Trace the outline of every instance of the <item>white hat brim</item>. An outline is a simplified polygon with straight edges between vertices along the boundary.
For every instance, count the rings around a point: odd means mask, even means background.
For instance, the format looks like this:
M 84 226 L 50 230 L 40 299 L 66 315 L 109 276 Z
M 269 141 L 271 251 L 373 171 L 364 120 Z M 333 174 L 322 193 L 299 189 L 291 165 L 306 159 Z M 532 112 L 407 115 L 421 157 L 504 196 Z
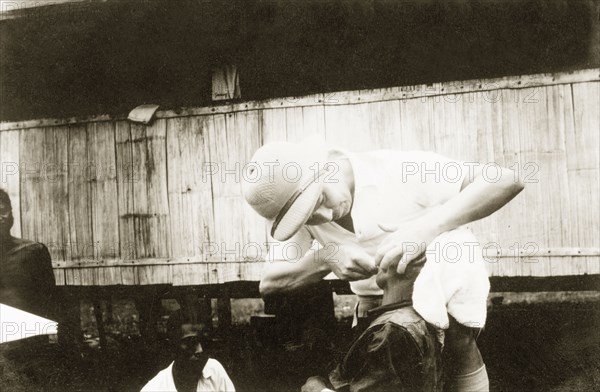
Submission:
M 311 216 L 321 195 L 323 185 L 322 181 L 317 181 L 309 185 L 290 207 L 281 220 L 272 234 L 274 239 L 281 241 L 285 241 L 292 237 L 308 220 Z

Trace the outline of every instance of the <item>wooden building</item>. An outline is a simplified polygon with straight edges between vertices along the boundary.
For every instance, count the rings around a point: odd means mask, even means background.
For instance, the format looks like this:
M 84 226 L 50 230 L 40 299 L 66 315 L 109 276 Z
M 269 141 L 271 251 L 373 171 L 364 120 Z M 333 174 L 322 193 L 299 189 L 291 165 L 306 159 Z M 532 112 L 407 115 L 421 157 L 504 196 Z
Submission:
M 328 141 L 355 151 L 380 148 L 431 149 L 459 160 L 488 164 L 486 171 L 493 181 L 495 163 L 514 169 L 526 182 L 526 191 L 502 210 L 472 226 L 484 246 L 491 275 L 503 277 L 528 276 L 542 277 L 600 274 L 599 213 L 599 69 L 589 69 L 569 73 L 533 75 L 322 94 L 159 112 L 155 121 L 147 126 L 108 116 L 2 123 L 0 134 L 3 181 L 16 207 L 13 234 L 45 243 L 51 251 L 57 284 L 69 286 L 136 285 L 168 284 L 182 286 L 258 280 L 266 254 L 268 238 L 265 224 L 242 200 L 240 184 L 241 169 L 261 144 L 277 140 L 297 141 L 312 133 L 321 134 Z
M 517 170 L 526 183 L 526 189 L 504 209 L 472 226 L 485 248 L 494 291 L 598 289 L 600 274 L 599 146 L 600 65 L 596 0 L 544 0 L 523 3 L 510 0 L 483 2 L 392 2 L 380 1 L 292 2 L 245 1 L 177 2 L 158 0 L 131 2 L 107 0 L 11 10 L 0 14 L 0 121 L 0 186 L 9 190 L 15 213 L 14 235 L 46 243 L 51 253 L 57 283 L 76 298 L 109 298 L 119 292 L 142 300 L 180 293 L 188 303 L 197 295 L 221 298 L 226 313 L 228 298 L 255 296 L 268 245 L 266 224 L 242 201 L 240 183 L 241 170 L 258 146 L 275 139 L 297 141 L 314 132 L 351 151 L 385 148 L 433 150 L 456 159 L 487 164 L 486 173 L 493 179 L 495 163 Z M 127 121 L 125 113 L 143 103 L 159 104 L 162 108 L 149 126 Z M 215 88 L 215 70 L 231 70 L 237 85 Z M 217 97 L 233 98 L 220 103 L 211 101 Z

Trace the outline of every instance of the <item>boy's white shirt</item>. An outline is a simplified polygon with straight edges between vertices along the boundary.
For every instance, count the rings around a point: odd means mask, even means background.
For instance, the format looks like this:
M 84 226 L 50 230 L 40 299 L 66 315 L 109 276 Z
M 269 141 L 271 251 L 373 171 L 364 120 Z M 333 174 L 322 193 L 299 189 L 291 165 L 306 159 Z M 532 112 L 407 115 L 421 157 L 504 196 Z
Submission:
M 356 244 L 374 257 L 378 246 L 389 233 L 385 233 L 378 227 L 378 223 L 398 223 L 415 219 L 460 192 L 463 181 L 468 172 L 467 166 L 432 152 L 418 151 L 407 152 L 387 150 L 358 153 L 351 153 L 333 150 L 332 157 L 348 157 L 354 171 L 355 187 L 352 214 L 355 233 L 350 232 L 333 222 L 315 226 L 305 226 L 293 237 L 303 250 L 310 249 L 314 238 L 322 247 L 332 250 L 328 260 L 335 259 L 335 244 Z M 467 228 L 459 228 L 439 235 L 427 248 L 427 261 L 415 282 L 413 296 L 413 307 L 427 321 L 441 328 L 449 326 L 448 313 L 463 325 L 481 328 L 485 324 L 489 289 L 489 279 L 481 249 L 474 235 Z M 375 284 L 375 276 L 365 280 L 350 282 L 352 291 L 358 295 L 380 295 L 383 291 Z M 270 249 L 269 260 L 280 260 L 285 257 L 277 252 L 285 248 L 280 246 Z
M 203 376 L 198 383 L 197 392 L 235 392 L 234 386 L 222 365 L 215 359 L 209 358 L 203 370 Z M 168 367 L 162 370 L 141 389 L 141 392 L 177 392 L 172 373 L 173 362 Z

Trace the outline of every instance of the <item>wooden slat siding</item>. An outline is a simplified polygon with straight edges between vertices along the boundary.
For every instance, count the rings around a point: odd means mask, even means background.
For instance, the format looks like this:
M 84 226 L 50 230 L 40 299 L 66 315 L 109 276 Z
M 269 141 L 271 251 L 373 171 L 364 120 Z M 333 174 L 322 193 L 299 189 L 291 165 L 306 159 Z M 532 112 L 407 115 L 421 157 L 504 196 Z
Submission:
M 147 171 L 148 164 L 147 151 L 146 127 L 140 124 L 130 123 L 130 134 L 132 146 L 132 160 L 133 168 L 136 178 L 132 185 L 133 207 L 133 211 L 130 216 L 133 221 L 134 247 L 136 254 L 136 258 L 144 258 L 153 257 L 149 243 L 151 239 L 149 223 L 150 216 L 149 212 L 147 183 L 149 179 Z
M 349 106 L 325 106 L 326 139 L 329 144 L 342 147 L 352 151 L 367 151 L 374 148 L 374 141 L 370 138 L 369 123 L 370 118 L 369 111 L 369 104 L 360 104 Z
M 435 149 L 457 159 L 468 159 L 473 155 L 481 162 L 494 161 L 509 167 L 516 163 L 521 171 L 528 160 L 539 164 L 538 183 L 530 183 L 518 198 L 493 216 L 472 225 L 484 244 L 489 239 L 503 245 L 503 256 L 498 263 L 489 263 L 494 275 L 547 275 L 600 272 L 598 255 L 576 256 L 569 252 L 534 255 L 540 261 L 533 264 L 525 252 L 511 258 L 509 247 L 518 243 L 523 247 L 528 240 L 542 247 L 557 246 L 575 249 L 588 241 L 594 244 L 591 248 L 598 249 L 598 241 L 590 234 L 598 231 L 598 210 L 593 208 L 598 202 L 598 135 L 589 129 L 598 129 L 598 82 L 559 85 L 525 89 L 500 89 L 500 101 L 486 100 L 482 91 L 460 95 L 460 100 L 450 95 L 434 95 L 396 100 L 390 98 L 408 90 L 402 88 L 344 93 L 336 97 L 337 103 L 303 103 L 306 97 L 297 101 L 302 111 L 284 105 L 280 108 L 255 110 L 259 106 L 252 106 L 236 112 L 231 116 L 213 115 L 189 118 L 199 124 L 212 123 L 214 117 L 221 116 L 225 133 L 226 158 L 250 156 L 253 151 L 245 142 L 249 138 L 244 134 L 258 122 L 257 147 L 260 142 L 289 139 L 298 141 L 302 131 L 309 133 L 307 124 L 320 124 L 329 141 L 350 139 L 345 147 L 354 150 L 377 148 L 400 142 L 392 147 L 403 149 Z M 119 268 L 129 268 L 136 280 L 139 273 L 143 281 L 169 283 L 169 279 L 187 284 L 245 279 L 259 263 L 231 263 L 215 270 L 207 266 L 220 261 L 208 255 L 199 257 L 207 262 L 201 269 L 194 254 L 189 257 L 191 264 L 145 265 L 161 259 L 157 256 L 135 256 L 136 263 L 120 267 L 107 260 L 110 266 L 89 268 L 77 273 L 76 264 L 66 268 L 58 267 L 65 270 L 65 281 L 105 283 L 120 277 L 110 275 Z M 216 235 L 240 236 L 246 244 L 255 233 L 247 210 L 234 181 L 221 184 L 213 193 L 232 198 L 215 209 L 225 210 L 238 217 L 234 224 L 232 218 L 214 231 Z M 138 179 L 144 186 L 133 184 L 127 188 L 118 183 L 119 214 L 129 210 L 138 221 L 140 213 L 133 203 L 129 209 L 127 194 L 145 201 L 145 219 L 150 215 L 148 179 Z M 130 141 L 126 148 L 117 122 L 116 148 L 117 162 L 123 159 L 123 151 L 131 151 L 124 159 L 134 161 Z M 202 227 L 218 219 L 212 219 L 211 187 L 202 187 L 208 193 L 209 217 L 199 217 Z M 185 150 L 180 158 L 182 165 L 192 165 L 188 156 L 202 148 L 190 146 L 188 154 Z M 384 123 L 396 121 L 398 133 L 386 134 Z M 163 277 L 144 267 L 170 267 Z M 233 224 L 241 228 L 239 234 L 222 232 Z M 144 150 L 142 162 L 136 161 L 136 168 L 146 168 L 147 154 Z M 171 190 L 166 184 L 166 170 L 161 190 L 166 196 Z M 161 141 L 165 162 L 171 160 L 166 154 L 166 141 Z M 207 141 L 203 148 L 215 150 L 214 141 Z M 125 232 L 122 218 L 119 230 L 121 243 Z M 175 246 L 169 246 L 166 259 L 172 258 Z M 45 208 L 43 191 L 36 204 Z M 44 232 L 32 221 L 29 225 L 40 233 Z M 338 116 L 343 127 L 331 121 Z M 158 231 L 153 228 L 144 233 L 153 235 Z M 219 135 L 214 126 L 209 135 Z M 128 123 L 120 122 L 121 126 L 129 130 Z M 257 232 L 265 234 L 264 224 Z M 370 103 L 363 103 L 366 98 L 374 98 Z M 186 182 L 193 176 L 182 175 Z M 231 164 L 221 168 L 236 169 Z M 25 136 L 21 135 L 21 151 Z M 121 274 L 123 282 L 130 279 Z M 28 203 L 22 193 L 23 204 Z M 132 239 L 137 231 L 131 230 Z M 524 217 L 525 210 L 531 215 Z M 78 154 L 71 152 L 69 158 Z M 145 195 L 139 192 L 145 188 Z
M 235 208 L 236 203 L 231 201 L 236 199 L 240 194 L 239 189 L 235 186 L 231 186 L 226 180 L 226 176 L 233 176 L 226 171 L 235 169 L 234 156 L 229 156 L 228 146 L 227 115 L 218 115 L 212 116 L 212 121 L 208 123 L 207 131 L 210 142 L 209 147 L 210 163 L 214 165 L 212 169 L 214 171 L 211 176 L 211 180 L 213 192 L 215 235 L 213 244 L 210 248 L 208 256 L 212 255 L 214 251 L 219 256 L 222 246 L 234 246 L 236 238 L 240 239 L 240 232 L 237 225 L 232 225 L 238 217 Z M 233 127 L 233 118 L 229 119 L 230 127 Z
M 169 243 L 171 236 L 169 228 L 170 224 L 169 219 L 169 209 L 167 189 L 167 170 L 166 147 L 166 119 L 156 120 L 152 125 L 147 128 L 148 144 L 148 160 L 149 168 L 148 173 L 150 177 L 148 184 L 149 208 L 151 214 L 155 215 L 155 218 L 151 220 L 151 240 L 156 244 L 154 257 L 167 257 L 170 253 L 170 245 Z
M 14 236 L 21 237 L 21 200 L 19 175 L 20 149 L 20 130 L 0 132 L 0 162 L 1 166 L 0 171 L 2 177 L 0 180 L 0 188 L 3 188 L 8 194 L 11 200 L 12 210 L 14 221 L 11 233 Z
M 571 194 L 571 205 L 573 217 L 573 225 L 574 231 L 577 235 L 577 244 L 582 245 L 598 246 L 600 242 L 598 235 L 600 231 L 600 210 L 598 206 L 600 202 L 600 161 L 600 152 L 598 148 L 600 137 L 598 130 L 600 126 L 600 82 L 596 82 L 583 85 L 572 85 L 574 120 L 574 133 L 567 136 L 567 146 L 568 150 L 567 157 Z M 588 259 L 586 271 L 600 271 L 600 259 Z
M 210 238 L 209 227 L 212 227 L 212 208 L 211 183 L 203 171 L 203 164 L 209 161 L 203 137 L 203 118 L 182 118 L 168 120 L 167 145 L 169 205 L 171 228 L 171 250 L 170 255 L 176 257 L 202 255 L 202 244 Z
M 44 139 L 43 150 L 38 150 L 40 165 L 41 180 L 37 189 L 40 206 L 41 215 L 37 218 L 41 220 L 39 236 L 37 240 L 47 245 L 53 260 L 67 260 L 67 250 L 69 239 L 69 223 L 68 214 L 69 210 L 67 173 L 68 157 L 67 151 L 68 143 L 68 126 L 44 129 Z
M 266 259 L 266 243 L 268 238 L 264 219 L 254 212 L 254 210 L 240 196 L 241 208 L 242 232 L 243 234 L 241 246 L 242 257 L 247 260 Z M 244 174 L 243 168 L 250 160 L 255 151 L 261 146 L 262 124 L 262 117 L 259 112 L 254 111 L 244 114 L 240 113 L 236 113 L 236 123 L 238 126 L 239 135 L 245 142 L 243 156 L 240 157 L 240 164 L 243 176 Z M 244 276 L 243 271 L 238 271 L 240 278 Z M 302 116 L 300 112 L 300 121 L 302 120 Z
M 88 134 L 86 125 L 80 125 L 74 124 L 69 127 L 68 158 L 68 189 L 70 242 L 69 246 L 70 254 L 67 260 L 75 260 L 83 262 L 93 260 L 95 256 L 94 251 L 93 241 L 91 197 L 91 177 L 93 173 L 88 155 Z
M 174 257 L 179 257 L 194 254 L 192 237 L 193 231 L 191 221 L 191 210 L 186 210 L 183 206 L 183 195 L 190 191 L 191 188 L 183 176 L 181 167 L 187 163 L 185 158 L 189 159 L 189 155 L 186 151 L 189 147 L 189 142 L 187 132 L 188 127 L 189 129 L 190 118 L 174 118 L 167 121 L 167 154 L 166 158 L 168 163 L 167 168 L 167 184 L 169 205 L 171 248 L 169 254 Z
M 193 119 L 188 129 L 189 135 L 189 150 L 190 158 L 186 163 L 188 168 L 185 176 L 188 181 L 192 181 L 192 191 L 183 198 L 191 206 L 192 214 L 192 223 L 194 251 L 193 256 L 204 256 L 203 246 L 213 240 L 215 231 L 214 220 L 213 190 L 211 178 L 205 170 L 205 165 L 211 163 L 210 151 L 209 150 L 210 143 L 208 131 L 209 124 L 212 120 L 212 116 L 202 116 Z
M 236 176 L 240 174 L 239 169 L 240 165 L 239 160 L 240 150 L 235 148 L 239 145 L 236 139 L 241 135 L 236 135 L 235 120 L 232 113 L 227 115 L 213 115 L 213 124 L 208 128 L 210 143 L 209 147 L 211 162 L 216 164 L 217 172 L 211 177 L 214 200 L 214 216 L 215 232 L 214 241 L 210 244 L 211 252 L 215 252 L 215 256 L 219 257 L 224 261 L 237 259 L 239 252 L 243 240 L 243 236 L 240 224 L 240 219 L 242 211 L 242 205 L 240 184 L 236 180 Z
M 61 286 L 63 286 L 67 284 L 66 277 L 65 279 L 66 270 L 62 269 L 54 269 L 53 272 L 55 280 L 55 284 Z
M 573 113 L 572 92 L 571 85 L 560 85 L 556 86 L 550 86 L 546 89 L 548 106 L 547 111 L 547 120 L 550 127 L 550 132 L 542 137 L 543 150 L 554 152 L 549 163 L 549 170 L 558 188 L 550 188 L 551 192 L 544 192 L 543 197 L 545 210 L 551 211 L 552 216 L 549 217 L 551 228 L 549 241 L 553 246 L 558 244 L 562 247 L 568 246 L 573 243 L 573 236 L 570 194 L 567 162 L 566 135 L 573 132 Z M 556 257 L 550 257 L 550 268 L 549 275 L 563 275 L 570 266 L 579 274 L 584 273 L 587 263 L 585 258 L 571 257 L 560 258 Z
M 303 113 L 302 107 L 293 107 L 285 109 L 286 127 L 286 132 L 287 136 L 286 140 L 292 142 L 299 142 L 303 140 L 307 135 L 309 131 L 304 128 Z
M 422 102 L 417 98 L 402 100 L 399 103 L 400 119 L 400 137 L 401 149 L 409 151 L 412 150 L 421 150 L 425 149 L 433 143 L 431 136 L 430 122 L 429 119 L 428 106 Z
M 168 265 L 150 265 L 148 266 L 139 266 L 135 267 L 136 272 L 138 276 L 140 286 L 141 285 L 160 284 L 164 283 L 168 283 L 172 282 L 171 267 Z
M 120 256 L 119 243 L 119 214 L 117 192 L 117 170 L 115 146 L 115 124 L 109 123 L 97 123 L 88 125 L 88 135 L 89 141 L 88 160 L 94 165 L 96 172 L 91 174 L 91 202 L 94 248 L 96 252 L 95 258 L 115 258 Z
M 324 106 L 311 106 L 309 107 L 303 107 L 302 109 L 303 125 L 307 135 L 317 135 L 325 139 L 325 115 Z M 264 136 L 264 130 L 263 133 Z
M 21 131 L 20 140 L 20 170 L 21 192 L 21 229 L 23 238 L 38 239 L 41 234 L 41 221 L 39 218 L 42 212 L 42 208 L 39 203 L 41 191 L 41 182 L 40 165 L 43 158 L 40 154 L 43 149 L 44 138 L 42 135 L 43 129 L 32 128 Z
M 262 144 L 279 141 L 283 141 L 287 140 L 287 131 L 286 129 L 287 125 L 285 109 L 266 109 L 261 111 L 262 139 Z M 316 122 L 318 127 L 319 115 L 317 112 L 308 119 L 306 117 L 304 121 L 312 121 Z M 324 106 L 318 106 L 322 109 L 323 127 L 323 133 L 320 135 L 325 135 Z M 270 234 L 268 232 L 268 227 L 265 223 L 263 231 L 266 238 L 270 238 Z M 269 252 L 269 247 L 267 246 L 265 252 Z
M 262 130 L 263 144 L 271 142 L 287 140 L 287 133 L 286 128 L 287 124 L 286 115 L 286 109 L 268 109 L 262 111 Z
M 74 275 L 77 271 L 78 274 L 79 269 L 65 269 L 63 270 L 64 274 L 64 284 L 69 286 L 74 285 L 75 285 L 74 281 Z M 55 277 L 56 275 L 56 271 L 60 271 L 56 268 L 54 269 L 55 273 Z
M 518 227 L 520 245 L 531 242 L 542 247 L 548 245 L 548 234 L 549 226 L 547 217 L 549 212 L 540 209 L 543 203 L 542 195 L 551 180 L 545 163 L 539 159 L 543 157 L 539 152 L 542 148 L 540 144 L 540 136 L 549 132 L 548 124 L 540 114 L 547 111 L 545 94 L 541 94 L 535 89 L 524 89 L 517 102 L 519 127 L 520 132 L 514 136 L 519 138 L 519 154 L 518 167 L 520 168 L 532 163 L 539 166 L 538 183 L 528 183 L 525 190 L 522 194 L 525 204 L 520 214 L 521 216 Z M 514 266 L 516 275 L 529 276 L 536 272 L 541 273 L 540 269 L 546 267 L 549 263 L 534 263 L 519 257 L 518 261 Z M 533 100 L 527 99 L 533 94 L 537 95 L 537 99 Z
M 209 127 L 210 155 L 212 162 L 216 164 L 219 169 L 219 174 L 212 177 L 212 183 L 214 195 L 215 225 L 215 234 L 212 246 L 217 247 L 220 255 L 224 261 L 244 258 L 244 252 L 256 249 L 243 247 L 250 242 L 262 244 L 267 241 L 264 232 L 264 222 L 254 215 L 252 210 L 246 206 L 242 196 L 241 187 L 241 179 L 243 167 L 250 159 L 252 154 L 260 145 L 259 115 L 254 112 L 245 112 L 226 117 L 218 115 L 214 116 L 213 127 Z M 232 269 L 223 272 L 227 280 L 240 280 L 239 270 Z
M 139 168 L 135 167 L 133 163 L 133 144 L 132 142 L 129 123 L 125 121 L 118 121 L 115 125 L 115 141 L 117 173 L 117 195 L 119 215 L 119 237 L 120 257 L 124 262 L 138 258 L 136 245 L 134 215 L 135 214 L 134 199 L 134 184 L 141 180 L 139 176 Z M 135 284 L 138 282 L 135 274 L 133 274 L 133 280 L 129 280 L 131 275 L 127 274 L 128 279 L 123 284 Z
M 375 102 L 369 104 L 369 132 L 375 146 L 381 149 L 395 149 L 400 148 L 401 144 L 400 122 L 399 101 L 386 101 L 384 102 Z
M 186 218 L 190 215 L 183 210 L 182 203 L 182 196 L 187 190 L 187 184 L 181 179 L 182 150 L 186 141 L 185 129 L 189 122 L 189 118 L 175 118 L 167 120 L 166 142 L 167 164 L 167 187 L 170 222 L 170 255 L 177 257 L 191 253 L 187 248 L 190 244 L 190 236 L 189 223 Z
M 178 264 L 169 266 L 171 271 L 172 281 L 173 286 L 178 286 L 191 285 L 198 284 L 198 282 L 203 282 L 208 281 L 209 277 L 207 273 L 207 263 L 203 263 L 199 264 Z
M 520 101 L 518 95 L 518 91 L 501 90 L 502 99 L 500 103 L 501 121 L 501 129 L 504 163 L 506 167 L 521 168 L 523 164 L 520 153 L 521 149 L 519 135 L 521 131 L 521 124 L 519 120 Z M 497 219 L 497 228 L 495 233 L 496 243 L 504 247 L 503 252 L 509 252 L 509 247 L 528 242 L 521 237 L 521 220 L 526 219 L 521 212 L 526 208 L 530 209 L 534 207 L 528 199 L 533 189 L 528 185 L 514 203 L 510 203 L 500 211 L 495 214 Z M 519 257 L 507 262 L 501 260 L 497 261 L 498 273 L 501 276 L 520 273 L 519 264 Z

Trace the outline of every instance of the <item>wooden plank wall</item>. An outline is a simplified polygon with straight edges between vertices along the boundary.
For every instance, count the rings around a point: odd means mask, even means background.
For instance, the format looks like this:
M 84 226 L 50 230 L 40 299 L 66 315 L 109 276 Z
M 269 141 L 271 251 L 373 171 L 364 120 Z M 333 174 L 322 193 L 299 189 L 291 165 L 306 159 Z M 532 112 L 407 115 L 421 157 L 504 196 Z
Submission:
M 59 285 L 159 284 L 188 285 L 259 279 L 268 237 L 264 222 L 242 201 L 239 177 L 244 164 L 261 144 L 277 140 L 297 141 L 312 133 L 322 134 L 331 143 L 355 151 L 384 148 L 433 150 L 459 160 L 484 163 L 493 162 L 518 170 L 526 183 L 526 190 L 503 210 L 471 226 L 485 246 L 491 273 L 497 276 L 556 276 L 600 273 L 600 174 L 599 170 L 600 88 L 598 70 L 586 70 L 583 82 L 572 75 L 532 76 L 528 87 L 518 78 L 489 81 L 466 82 L 348 92 L 199 109 L 179 115 L 163 112 L 151 126 L 133 124 L 121 119 L 85 121 L 46 121 L 4 124 L 0 127 L 0 151 L 2 163 L 2 185 L 11 195 L 15 217 L 13 234 L 46 243 L 51 252 Z

